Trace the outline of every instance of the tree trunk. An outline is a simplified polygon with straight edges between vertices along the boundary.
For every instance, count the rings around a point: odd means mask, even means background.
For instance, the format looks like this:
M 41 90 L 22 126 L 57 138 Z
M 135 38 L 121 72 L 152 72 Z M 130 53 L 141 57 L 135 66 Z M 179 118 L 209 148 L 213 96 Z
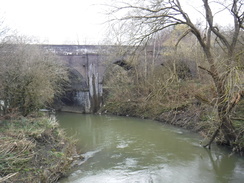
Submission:
M 230 118 L 229 115 L 226 114 L 226 115 L 219 116 L 222 124 L 220 129 L 221 129 L 222 132 L 226 141 L 227 145 L 231 145 L 235 142 L 237 137 L 236 136 L 235 130 Z
M 218 98 L 217 99 L 217 109 L 219 120 L 220 125 L 219 127 L 212 136 L 209 142 L 205 147 L 208 146 L 210 147 L 211 144 L 218 134 L 219 130 L 223 133 L 226 143 L 226 145 L 231 145 L 235 142 L 237 137 L 236 136 L 235 129 L 230 118 L 231 109 L 230 111 L 229 108 L 229 104 L 231 104 L 230 98 L 229 100 L 226 96 L 227 92 L 228 93 L 225 88 L 226 78 L 227 77 L 220 77 L 215 65 L 211 56 L 211 54 L 209 54 L 208 61 L 210 64 L 210 71 L 208 71 L 211 76 L 213 80 L 215 85 Z
M 237 137 L 235 131 L 234 127 L 230 119 L 229 115 L 225 114 L 219 113 L 220 123 L 219 127 L 216 129 L 209 141 L 206 145 L 203 145 L 203 147 L 208 147 L 210 150 L 211 146 L 212 142 L 213 142 L 219 133 L 220 129 L 221 130 L 224 136 L 226 143 L 226 145 L 233 145 Z
M 226 144 L 229 145 L 233 144 L 234 141 L 235 143 L 236 138 L 235 129 L 230 118 L 231 109 L 230 111 L 228 106 L 232 102 L 228 101 L 231 100 L 226 97 L 227 90 L 226 92 L 225 85 L 225 78 L 220 78 L 220 77 L 216 80 L 218 81 L 214 80 L 215 82 L 216 90 L 217 88 L 218 100 L 217 105 L 218 115 L 221 125 L 220 124 L 220 129 L 222 132 L 226 141 Z

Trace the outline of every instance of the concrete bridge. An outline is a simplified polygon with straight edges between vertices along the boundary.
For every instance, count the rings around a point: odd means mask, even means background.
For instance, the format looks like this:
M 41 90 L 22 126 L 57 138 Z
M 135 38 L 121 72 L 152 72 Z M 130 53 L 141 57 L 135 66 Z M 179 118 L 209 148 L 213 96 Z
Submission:
M 70 77 L 71 85 L 67 92 L 66 91 L 66 96 L 62 98 L 62 102 L 59 109 L 65 111 L 77 112 L 84 113 L 93 113 L 97 112 L 103 103 L 103 80 L 105 71 L 109 64 L 115 64 L 122 67 L 127 71 L 133 68 L 125 62 L 125 58 L 130 55 L 131 47 L 126 46 L 122 47 L 123 46 L 93 45 L 43 45 L 42 44 L 43 48 L 56 54 L 60 59 L 63 62 L 67 65 L 70 71 Z M 119 50 L 121 49 L 127 54 L 121 56 Z M 152 55 L 152 52 L 149 48 L 147 55 Z M 110 59 L 113 55 L 114 59 Z M 110 58 L 108 61 L 108 55 Z
M 108 64 L 116 64 L 122 67 L 126 70 L 130 70 L 132 67 L 126 64 L 124 58 L 131 54 L 127 52 L 127 54 L 121 57 L 121 55 L 116 55 L 121 46 L 91 45 L 42 45 L 44 49 L 45 49 L 54 53 L 60 58 L 60 61 L 64 62 L 68 67 L 70 71 L 70 76 L 71 84 L 67 92 L 66 91 L 66 96 L 62 98 L 60 106 L 60 110 L 67 111 L 85 113 L 94 113 L 98 111 L 101 106 L 103 102 L 103 80 L 106 68 L 108 67 Z M 178 74 L 179 78 L 184 79 L 186 75 L 190 75 L 186 77 L 191 77 L 195 75 L 196 71 L 196 67 L 191 61 L 182 59 L 178 65 Z M 159 65 L 164 66 L 165 57 L 160 54 L 164 51 L 164 47 L 160 47 L 156 56 L 156 60 L 154 57 L 155 55 L 153 46 L 146 49 L 147 53 L 146 53 L 148 61 L 154 60 L 156 65 L 155 66 Z M 112 56 L 110 55 L 114 55 L 114 59 L 108 60 L 108 56 Z M 130 47 L 126 47 L 122 50 L 129 50 Z M 145 57 L 143 52 L 141 56 Z M 140 64 L 144 67 L 143 63 Z M 145 58 L 141 59 L 145 61 Z
M 66 91 L 66 96 L 61 99 L 62 103 L 59 104 L 60 110 L 84 113 L 92 113 L 96 112 L 101 107 L 103 100 L 102 98 L 103 94 L 103 85 L 102 87 L 103 78 L 106 67 L 106 50 L 108 50 L 112 47 L 108 46 L 86 45 L 43 45 L 43 48 L 56 54 L 60 59 L 63 62 L 69 67 L 71 84 L 67 92 Z

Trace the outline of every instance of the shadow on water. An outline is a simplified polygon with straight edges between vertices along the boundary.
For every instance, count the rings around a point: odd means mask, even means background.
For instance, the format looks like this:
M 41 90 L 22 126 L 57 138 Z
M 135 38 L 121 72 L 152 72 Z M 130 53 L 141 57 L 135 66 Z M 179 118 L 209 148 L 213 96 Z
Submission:
M 244 158 L 233 155 L 221 147 L 213 146 L 211 151 L 200 146 L 199 143 L 201 139 L 198 135 L 185 130 L 166 125 L 150 120 L 143 120 L 134 118 L 110 116 L 88 115 L 61 113 L 57 116 L 61 126 L 65 129 L 68 135 L 73 136 L 78 139 L 78 143 L 84 153 L 85 160 L 76 167 L 70 176 L 60 181 L 60 183 L 66 183 L 70 182 L 75 183 L 98 183 L 162 183 L 187 183 L 191 182 L 196 183 L 238 183 L 244 181 Z
M 217 154 L 212 152 L 208 149 L 204 149 L 206 150 L 210 160 L 212 167 L 212 169 L 214 172 L 218 181 L 221 182 L 227 182 L 225 181 L 230 179 L 230 182 L 232 177 L 235 177 L 235 174 L 239 173 L 242 174 L 242 179 L 240 179 L 238 180 L 243 181 L 243 172 L 244 168 L 243 159 L 242 160 L 241 159 L 242 163 L 238 165 L 237 160 L 238 162 L 238 157 L 230 154 L 229 153 L 223 154 Z

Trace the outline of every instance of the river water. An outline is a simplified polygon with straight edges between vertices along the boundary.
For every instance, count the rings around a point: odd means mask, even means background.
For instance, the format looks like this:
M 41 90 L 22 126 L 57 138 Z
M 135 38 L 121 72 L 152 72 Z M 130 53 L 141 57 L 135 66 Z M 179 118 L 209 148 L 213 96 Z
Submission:
M 198 135 L 185 130 L 166 125 L 153 121 L 127 117 L 92 115 L 87 115 L 67 113 L 60 113 L 57 117 L 60 122 L 61 127 L 63 127 L 69 136 L 72 136 L 78 139 L 78 144 L 84 154 L 85 159 L 75 168 L 69 177 L 61 180 L 60 183 L 239 183 L 244 182 L 244 158 L 235 155 L 231 155 L 229 151 L 219 147 L 213 146 L 211 151 L 203 148 L 199 144 L 202 139 Z

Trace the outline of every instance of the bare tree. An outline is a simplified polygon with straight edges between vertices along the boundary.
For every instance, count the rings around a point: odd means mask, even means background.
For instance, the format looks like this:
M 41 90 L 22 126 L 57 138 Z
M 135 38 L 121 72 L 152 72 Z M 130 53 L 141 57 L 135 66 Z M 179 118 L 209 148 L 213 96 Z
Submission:
M 235 129 L 230 118 L 230 115 L 233 109 L 240 99 L 244 97 L 243 85 L 239 87 L 235 87 L 235 84 L 229 85 L 234 72 L 241 72 L 243 75 L 243 68 L 242 70 L 236 65 L 237 61 L 236 52 L 235 52 L 240 33 L 243 29 L 244 16 L 243 11 L 243 0 L 238 0 L 214 1 L 204 0 L 200 1 L 204 11 L 203 16 L 206 23 L 205 29 L 201 28 L 198 24 L 193 22 L 189 14 L 181 3 L 181 0 L 153 0 L 149 1 L 135 1 L 135 4 L 125 2 L 121 2 L 117 5 L 113 6 L 113 13 L 118 14 L 127 10 L 127 14 L 122 13 L 122 18 L 114 18 L 122 22 L 131 23 L 135 26 L 134 32 L 136 36 L 133 36 L 135 44 L 140 44 L 145 42 L 153 35 L 169 27 L 172 27 L 178 25 L 185 25 L 187 28 L 184 34 L 182 34 L 176 43 L 176 47 L 184 37 L 191 33 L 195 36 L 203 51 L 207 62 L 207 66 L 201 65 L 198 67 L 210 75 L 214 84 L 216 92 L 216 101 L 214 105 L 216 106 L 219 120 L 219 124 L 208 144 L 204 145 L 210 147 L 212 142 L 221 130 L 228 145 L 234 145 L 237 138 Z M 215 22 L 215 15 L 213 12 L 213 5 L 217 5 L 221 8 L 217 13 L 228 12 L 233 21 L 231 34 L 227 36 Z M 224 62 L 216 55 L 213 49 L 213 44 L 216 43 L 221 50 L 222 58 L 226 58 Z

